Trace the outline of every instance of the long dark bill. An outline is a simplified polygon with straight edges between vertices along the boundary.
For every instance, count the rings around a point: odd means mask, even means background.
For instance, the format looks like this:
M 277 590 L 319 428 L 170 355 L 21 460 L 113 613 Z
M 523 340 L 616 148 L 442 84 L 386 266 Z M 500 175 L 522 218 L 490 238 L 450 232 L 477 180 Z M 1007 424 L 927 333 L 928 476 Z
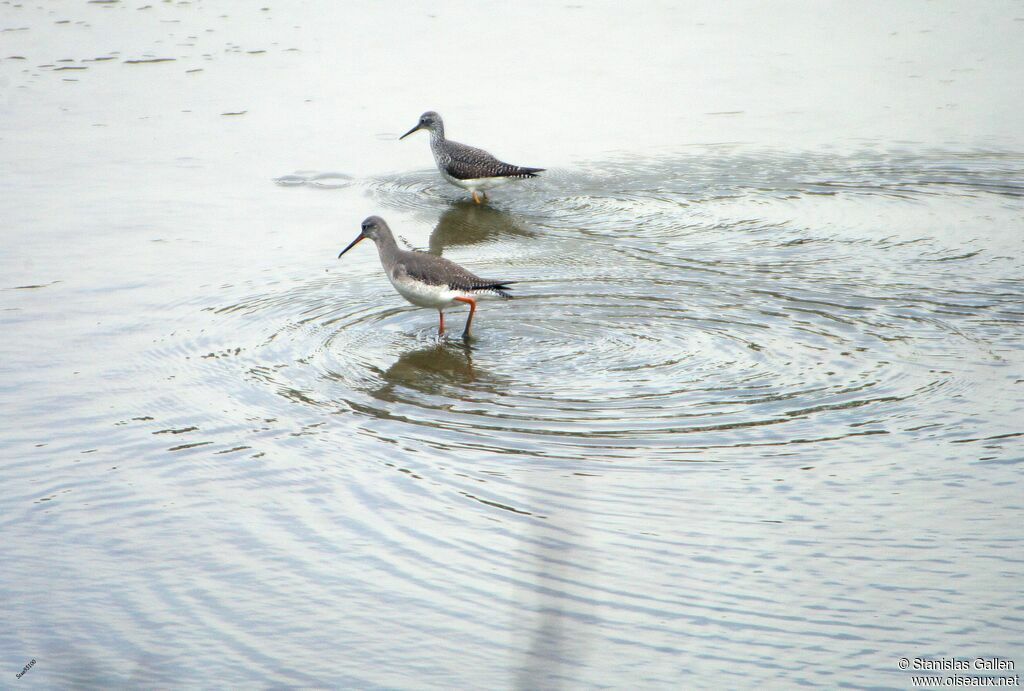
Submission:
M 421 129 L 421 126 L 422 125 L 418 124 L 410 130 L 399 138 L 399 140 L 403 139 L 413 133 Z
M 367 236 L 361 234 L 353 241 L 343 250 L 339 253 L 338 257 L 339 259 L 347 252 L 351 249 L 362 240 Z

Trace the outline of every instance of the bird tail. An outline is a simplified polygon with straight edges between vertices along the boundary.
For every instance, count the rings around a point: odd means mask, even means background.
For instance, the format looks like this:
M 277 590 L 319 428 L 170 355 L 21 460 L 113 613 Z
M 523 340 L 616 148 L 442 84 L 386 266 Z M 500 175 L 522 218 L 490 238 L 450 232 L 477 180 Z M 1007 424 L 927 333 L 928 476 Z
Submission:
M 513 297 L 508 291 L 513 289 L 509 286 L 516 281 L 498 281 L 484 283 L 473 287 L 473 292 L 477 292 L 494 294 L 504 299 L 510 299 Z
M 539 173 L 543 172 L 547 169 L 540 168 L 520 167 L 519 170 L 518 176 L 531 178 L 533 177 L 537 177 Z

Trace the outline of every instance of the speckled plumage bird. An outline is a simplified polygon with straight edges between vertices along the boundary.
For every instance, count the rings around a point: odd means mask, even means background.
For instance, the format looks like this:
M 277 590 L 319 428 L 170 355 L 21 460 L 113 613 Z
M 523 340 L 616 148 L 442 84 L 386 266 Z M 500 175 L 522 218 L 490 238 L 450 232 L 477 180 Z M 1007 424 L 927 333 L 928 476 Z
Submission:
M 535 177 L 546 169 L 517 166 L 500 161 L 486 151 L 446 139 L 443 122 L 440 115 L 433 111 L 428 111 L 421 116 L 416 126 L 399 138 L 400 140 L 421 129 L 430 131 L 430 146 L 437 166 L 442 176 L 450 183 L 471 191 L 474 201 L 478 204 L 487 197 L 486 190 L 505 184 L 512 180 Z
M 468 338 L 478 299 L 490 297 L 511 298 L 509 285 L 514 282 L 482 279 L 466 269 L 444 258 L 422 252 L 403 250 L 399 248 L 387 223 L 379 216 L 370 216 L 362 222 L 360 235 L 338 254 L 339 259 L 363 239 L 370 238 L 376 244 L 382 266 L 394 288 L 409 302 L 417 306 L 437 309 L 439 313 L 439 334 L 444 335 L 444 310 L 462 303 L 469 305 L 470 310 L 462 338 Z

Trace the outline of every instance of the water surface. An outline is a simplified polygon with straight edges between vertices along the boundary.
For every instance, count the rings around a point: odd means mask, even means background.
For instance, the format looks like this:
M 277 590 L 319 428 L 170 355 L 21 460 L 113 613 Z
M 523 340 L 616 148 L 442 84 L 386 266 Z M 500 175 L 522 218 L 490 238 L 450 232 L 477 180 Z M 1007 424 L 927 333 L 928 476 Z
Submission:
M 566 688 L 908 687 L 898 658 L 1001 656 L 1022 663 L 1022 386 L 1024 382 L 1024 145 L 1017 122 L 1023 24 L 1013 6 L 915 4 L 872 9 L 651 4 L 642 12 L 602 3 L 513 9 L 499 3 L 411 8 L 65 2 L 38 6 L 0 5 L 0 147 L 4 252 L 0 252 L 0 518 L 4 539 L 0 671 L 40 687 L 243 686 Z M 412 308 L 393 292 L 367 243 L 335 260 L 367 214 L 382 214 L 406 245 L 448 257 L 483 275 L 519 281 L 514 301 L 481 303 L 471 343 L 458 338 L 463 314 L 449 313 L 450 337 L 437 338 L 435 313 Z M 475 206 L 432 171 L 425 138 L 395 141 L 429 107 L 443 112 L 451 136 L 548 172 Z M 515 45 L 505 58 L 466 66 L 466 35 L 483 45 Z

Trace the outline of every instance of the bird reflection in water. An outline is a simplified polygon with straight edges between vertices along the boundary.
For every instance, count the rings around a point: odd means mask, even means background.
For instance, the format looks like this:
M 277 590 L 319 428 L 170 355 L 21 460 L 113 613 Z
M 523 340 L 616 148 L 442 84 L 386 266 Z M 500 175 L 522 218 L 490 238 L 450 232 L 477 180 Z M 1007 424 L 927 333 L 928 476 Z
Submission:
M 437 395 L 450 395 L 449 387 L 470 384 L 478 380 L 480 374 L 474 367 L 472 359 L 472 347 L 465 341 L 444 340 L 423 348 L 412 350 L 401 355 L 382 375 L 384 384 L 373 393 L 374 397 L 381 400 L 394 402 L 405 398 L 395 389 L 412 389 L 426 394 Z
M 441 215 L 429 239 L 429 253 L 440 256 L 445 248 L 477 244 L 495 240 L 504 237 L 530 237 L 535 234 L 521 221 L 514 216 L 491 206 L 482 206 L 469 201 L 460 201 L 454 203 Z

